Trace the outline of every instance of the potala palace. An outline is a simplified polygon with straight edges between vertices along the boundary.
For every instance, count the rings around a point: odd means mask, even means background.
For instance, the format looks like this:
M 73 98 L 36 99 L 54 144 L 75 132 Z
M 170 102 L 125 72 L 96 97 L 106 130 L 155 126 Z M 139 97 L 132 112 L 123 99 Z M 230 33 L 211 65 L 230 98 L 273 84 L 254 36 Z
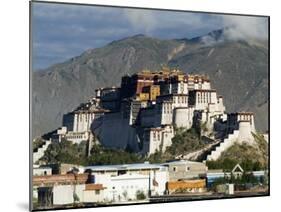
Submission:
M 114 87 L 100 88 L 96 90 L 96 95 L 87 102 L 82 104 L 76 109 L 70 113 L 64 115 L 62 127 L 52 136 L 52 141 L 60 141 L 64 139 L 77 143 L 86 140 L 91 144 L 97 142 L 106 147 L 123 149 L 128 148 L 143 155 L 149 155 L 159 151 L 163 151 L 172 144 L 172 138 L 174 137 L 176 128 L 183 128 L 188 129 L 192 127 L 204 126 L 203 132 L 206 137 L 220 142 L 209 154 L 206 159 L 209 160 L 215 160 L 220 157 L 221 153 L 236 142 L 246 142 L 251 144 L 255 141 L 251 133 L 255 131 L 254 114 L 250 112 L 246 112 L 226 113 L 223 99 L 211 85 L 209 78 L 203 75 L 186 74 L 179 70 L 171 70 L 164 67 L 161 71 L 153 72 L 148 70 L 144 70 L 136 74 L 123 76 L 120 87 Z

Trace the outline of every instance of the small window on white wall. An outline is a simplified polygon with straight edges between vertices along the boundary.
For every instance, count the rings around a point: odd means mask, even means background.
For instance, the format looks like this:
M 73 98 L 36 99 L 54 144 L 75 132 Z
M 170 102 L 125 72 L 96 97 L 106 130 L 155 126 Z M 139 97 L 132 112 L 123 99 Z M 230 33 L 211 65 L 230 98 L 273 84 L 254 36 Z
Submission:
M 173 167 L 173 171 L 176 172 L 177 171 L 177 167 Z
M 186 168 L 186 171 L 190 171 L 190 167 L 188 165 Z

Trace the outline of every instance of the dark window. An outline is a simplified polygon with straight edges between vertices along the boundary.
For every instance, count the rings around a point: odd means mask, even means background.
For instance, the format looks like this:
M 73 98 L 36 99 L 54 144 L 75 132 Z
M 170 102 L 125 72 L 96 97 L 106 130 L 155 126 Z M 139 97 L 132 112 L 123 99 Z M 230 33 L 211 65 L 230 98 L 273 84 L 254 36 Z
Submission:
M 127 171 L 125 170 L 118 170 L 117 175 L 122 175 L 127 173 Z

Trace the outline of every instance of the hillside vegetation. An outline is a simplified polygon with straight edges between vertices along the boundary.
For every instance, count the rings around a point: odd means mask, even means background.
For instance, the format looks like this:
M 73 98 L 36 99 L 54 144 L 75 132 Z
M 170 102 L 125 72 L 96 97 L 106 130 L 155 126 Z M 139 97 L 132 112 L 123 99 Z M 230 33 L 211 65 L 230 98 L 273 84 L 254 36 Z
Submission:
M 171 155 L 183 155 L 194 151 L 200 149 L 204 146 L 203 142 L 201 141 L 200 134 L 193 128 L 186 130 L 180 128 L 176 130 L 176 133 L 172 140 L 172 144 L 171 146 L 167 148 L 166 152 Z
M 86 166 L 91 165 L 114 164 L 135 163 L 139 162 L 143 162 L 143 159 L 135 153 L 131 153 L 123 150 L 112 149 L 108 149 L 103 147 L 99 145 L 94 145 L 91 150 L 91 154 L 88 158 L 87 153 L 87 142 L 82 142 L 79 144 L 73 144 L 72 142 L 65 140 L 61 141 L 63 142 L 57 143 L 52 143 L 45 152 L 44 156 L 42 157 L 40 161 L 47 164 L 58 163 L 58 164 L 63 163 L 75 164 L 80 165 Z
M 204 146 L 200 138 L 200 134 L 193 128 L 187 130 L 180 128 L 178 128 L 172 141 L 172 145 L 166 149 L 165 153 L 158 151 L 148 157 L 142 156 L 138 154 L 131 152 L 130 148 L 126 148 L 125 150 L 117 149 L 111 149 L 104 147 L 100 145 L 93 145 L 90 152 L 90 156 L 87 156 L 88 143 L 84 141 L 79 144 L 73 144 L 71 141 L 63 140 L 59 143 L 54 143 L 50 144 L 44 155 L 40 161 L 47 164 L 54 163 L 68 163 L 80 165 L 91 165 L 114 164 L 137 163 L 141 163 L 145 161 L 148 161 L 152 163 L 160 163 L 169 160 L 175 159 L 175 156 L 186 154 L 201 148 Z
M 175 159 L 175 156 L 184 155 L 197 150 L 203 148 L 204 144 L 201 139 L 199 133 L 194 128 L 188 129 L 190 130 L 177 129 L 176 134 L 172 140 L 172 145 L 166 149 L 164 153 L 157 151 L 148 157 L 144 157 L 138 154 L 128 151 L 130 150 L 110 149 L 106 148 L 99 145 L 95 145 L 92 147 L 90 156 L 87 156 L 87 142 L 82 142 L 79 144 L 74 144 L 70 141 L 64 140 L 60 143 L 52 143 L 45 152 L 44 156 L 39 161 L 47 164 L 58 163 L 68 163 L 86 166 L 90 165 L 119 164 L 142 163 L 147 160 L 151 163 L 161 163 L 166 161 Z M 222 153 L 221 157 L 216 161 L 207 161 L 207 165 L 209 169 L 222 169 L 225 171 L 231 171 L 234 166 L 239 163 L 245 171 L 252 171 L 268 169 L 268 144 L 265 140 L 262 135 L 257 134 L 253 134 L 255 139 L 256 145 L 250 145 L 245 143 L 241 144 L 237 143 L 232 146 Z
M 166 148 L 166 150 L 163 154 L 159 151 L 149 156 L 148 160 L 152 162 L 164 162 L 168 160 L 172 160 L 176 158 L 175 157 L 193 152 L 202 148 L 206 145 L 202 142 L 201 137 L 199 131 L 201 131 L 194 128 L 192 128 L 187 130 L 182 128 L 175 128 L 175 135 L 172 139 L 172 145 Z
M 43 144 L 44 146 L 44 142 L 43 139 L 39 138 L 35 139 L 32 143 L 33 153 L 34 151 L 38 151 L 36 150 L 41 147 Z

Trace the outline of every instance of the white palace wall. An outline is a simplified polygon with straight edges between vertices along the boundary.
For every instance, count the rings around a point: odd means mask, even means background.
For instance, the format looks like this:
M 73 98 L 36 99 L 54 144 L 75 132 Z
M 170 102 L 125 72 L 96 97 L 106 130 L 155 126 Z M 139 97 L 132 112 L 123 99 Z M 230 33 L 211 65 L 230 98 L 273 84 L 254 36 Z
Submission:
M 100 135 L 100 140 L 101 144 L 107 147 L 111 147 L 116 148 L 125 149 L 129 143 L 131 148 L 138 150 L 138 144 L 137 146 L 138 141 L 137 136 L 136 129 L 130 126 L 129 123 L 129 119 L 127 118 L 123 118 L 122 113 L 118 112 L 119 113 L 108 113 L 103 116 Z
M 252 135 L 252 132 L 255 133 L 255 129 L 252 128 L 254 127 L 252 127 L 250 122 L 246 121 L 240 121 L 239 125 L 239 129 L 238 142 L 241 143 L 245 142 L 249 144 L 253 144 L 254 143 L 254 139 Z
M 178 82 L 176 83 L 172 83 L 171 86 L 171 93 L 176 94 L 188 94 L 188 84 L 185 82 Z
M 89 131 L 92 122 L 95 118 L 96 114 L 92 112 L 93 113 L 88 112 L 86 113 L 75 113 L 74 117 L 73 130 L 75 132 L 82 132 Z
M 173 110 L 172 103 L 170 102 L 163 102 L 162 105 L 161 121 L 161 125 L 168 125 L 172 124 Z
M 192 127 L 193 121 L 193 116 L 194 108 L 175 108 L 174 111 L 174 118 L 173 123 L 178 127 L 188 128 L 188 129 Z
M 145 154 L 149 155 L 161 150 L 162 150 L 163 153 L 169 145 L 170 146 L 172 143 L 172 139 L 174 136 L 174 130 L 172 125 L 169 126 L 153 128 L 148 128 L 145 130 L 143 142 L 143 146 L 142 153 Z

